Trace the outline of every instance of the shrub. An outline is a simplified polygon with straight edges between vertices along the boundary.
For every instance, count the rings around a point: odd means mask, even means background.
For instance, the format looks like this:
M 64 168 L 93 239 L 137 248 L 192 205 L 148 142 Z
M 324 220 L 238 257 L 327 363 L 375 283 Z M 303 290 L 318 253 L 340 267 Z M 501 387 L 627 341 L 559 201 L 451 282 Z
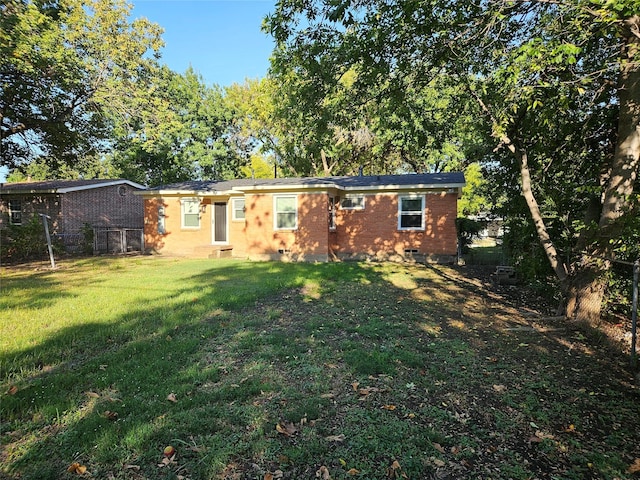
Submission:
M 18 262 L 44 258 L 48 255 L 46 239 L 42 222 L 39 216 L 35 215 L 21 225 L 11 225 L 0 233 L 2 237 L 0 241 L 0 256 L 3 261 Z M 54 250 L 60 250 L 60 246 L 56 244 Z

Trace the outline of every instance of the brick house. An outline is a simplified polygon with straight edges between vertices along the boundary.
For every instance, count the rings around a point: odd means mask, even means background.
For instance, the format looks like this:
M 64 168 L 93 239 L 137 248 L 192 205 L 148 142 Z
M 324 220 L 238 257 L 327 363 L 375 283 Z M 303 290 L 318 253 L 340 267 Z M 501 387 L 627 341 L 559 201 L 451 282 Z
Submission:
M 141 231 L 143 227 L 143 199 L 133 193 L 144 190 L 145 186 L 123 179 L 97 179 L 93 180 L 58 180 L 27 182 L 7 183 L 0 184 L 0 230 L 8 225 L 20 225 L 30 220 L 34 215 L 43 214 L 49 215 L 53 235 L 59 238 L 71 251 L 86 224 L 97 230 L 120 229 L 137 229 Z
M 457 201 L 465 182 L 462 173 L 261 179 L 246 179 L 227 181 L 193 181 L 161 186 L 137 193 L 144 198 L 145 244 L 148 251 L 163 254 L 209 257 L 230 255 L 258 260 L 281 259 L 324 261 L 333 259 L 390 258 L 416 257 L 436 261 L 452 261 L 457 253 L 456 215 Z

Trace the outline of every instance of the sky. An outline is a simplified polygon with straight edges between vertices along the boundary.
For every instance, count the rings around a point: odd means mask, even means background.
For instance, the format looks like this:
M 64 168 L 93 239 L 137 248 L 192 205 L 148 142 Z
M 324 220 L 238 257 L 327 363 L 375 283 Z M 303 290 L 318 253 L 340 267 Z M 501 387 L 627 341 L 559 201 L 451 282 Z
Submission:
M 269 66 L 269 60 L 274 44 L 272 38 L 261 31 L 261 25 L 265 16 L 274 10 L 276 0 L 129 0 L 133 7 L 131 14 L 132 18 L 145 17 L 164 28 L 163 38 L 166 47 L 162 50 L 162 62 L 177 73 L 183 73 L 190 65 L 201 75 L 207 85 L 229 86 L 233 83 L 243 83 L 246 78 L 253 79 L 265 77 Z

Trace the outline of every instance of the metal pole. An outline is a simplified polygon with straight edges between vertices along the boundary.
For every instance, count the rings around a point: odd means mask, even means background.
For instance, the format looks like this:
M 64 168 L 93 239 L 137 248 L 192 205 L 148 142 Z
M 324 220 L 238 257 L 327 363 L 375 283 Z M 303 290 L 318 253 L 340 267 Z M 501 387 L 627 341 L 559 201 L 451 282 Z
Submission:
M 633 265 L 633 288 L 632 311 L 632 323 L 631 356 L 631 367 L 635 369 L 637 360 L 636 357 L 637 322 L 638 294 L 638 280 L 640 269 L 640 259 L 637 259 Z
M 48 250 L 52 269 L 56 268 L 53 252 L 51 239 L 48 226 L 48 221 L 51 217 L 45 214 L 39 214 L 42 218 L 44 226 L 45 234 L 47 242 Z

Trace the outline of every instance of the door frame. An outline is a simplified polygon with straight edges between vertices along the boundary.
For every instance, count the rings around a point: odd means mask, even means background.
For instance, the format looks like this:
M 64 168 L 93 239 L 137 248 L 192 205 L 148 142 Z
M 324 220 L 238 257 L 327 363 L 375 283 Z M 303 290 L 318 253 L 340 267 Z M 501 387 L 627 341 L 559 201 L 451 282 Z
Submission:
M 228 199 L 224 201 L 212 201 L 211 206 L 212 206 L 211 221 L 211 239 L 212 245 L 229 245 L 229 204 Z M 216 241 L 215 237 L 216 235 L 216 205 L 220 205 L 225 204 L 225 241 Z

